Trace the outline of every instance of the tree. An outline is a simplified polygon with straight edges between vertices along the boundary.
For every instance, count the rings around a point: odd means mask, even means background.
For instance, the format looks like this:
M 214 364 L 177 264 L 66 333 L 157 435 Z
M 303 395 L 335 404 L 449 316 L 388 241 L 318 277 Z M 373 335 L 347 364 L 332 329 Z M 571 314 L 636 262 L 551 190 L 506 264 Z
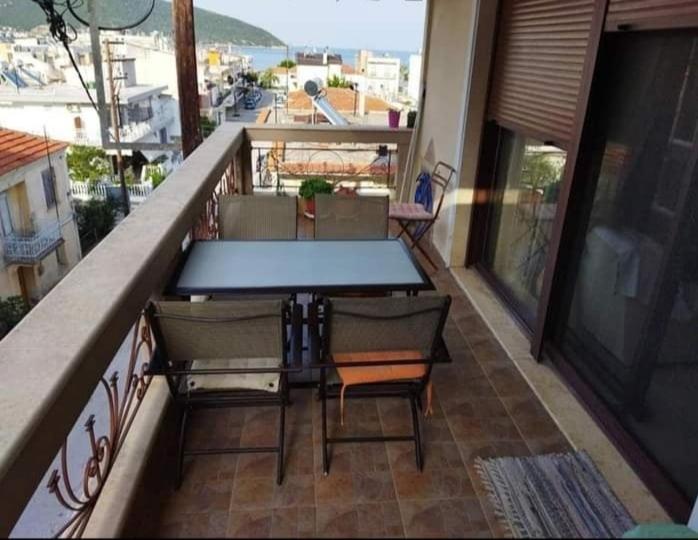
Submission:
M 206 138 L 217 128 L 216 124 L 206 116 L 200 116 L 200 126 L 203 137 Z
M 21 320 L 29 311 L 29 307 L 21 296 L 12 296 L 5 299 L 0 298 L 0 339 L 9 332 L 12 328 L 18 324 Z
M 242 74 L 242 78 L 244 79 L 247 84 L 253 84 L 258 82 L 258 78 L 259 78 L 257 73 L 253 71 L 249 71 Z
M 279 61 L 278 67 L 284 68 L 288 68 L 290 69 L 295 67 L 296 63 L 292 60 L 288 59 L 285 59 L 280 62 Z
M 156 165 L 148 165 L 146 171 L 146 176 L 152 184 L 154 190 L 156 188 L 166 179 L 167 175 L 160 165 L 154 164 Z
M 279 78 L 274 74 L 273 69 L 269 68 L 260 75 L 259 80 L 259 84 L 264 88 L 268 89 L 274 86 L 279 83 Z
M 115 204 L 109 200 L 104 201 L 96 199 L 92 199 L 83 203 L 77 203 L 75 207 L 76 219 L 81 244 L 84 253 L 103 238 L 114 228 L 116 220 L 116 211 Z
M 328 87 L 339 88 L 348 88 L 353 85 L 343 77 L 340 78 L 338 75 L 334 75 L 328 79 Z
M 69 170 L 69 174 L 72 180 L 82 182 L 97 183 L 112 173 L 111 166 L 106 153 L 103 149 L 95 147 L 76 145 L 71 147 L 67 157 L 67 165 Z

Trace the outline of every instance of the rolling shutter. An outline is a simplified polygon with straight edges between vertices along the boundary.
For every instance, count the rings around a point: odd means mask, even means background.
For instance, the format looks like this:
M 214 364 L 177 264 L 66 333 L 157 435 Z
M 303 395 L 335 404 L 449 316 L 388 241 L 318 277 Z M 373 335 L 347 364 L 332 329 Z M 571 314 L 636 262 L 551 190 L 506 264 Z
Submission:
M 488 112 L 488 116 L 503 126 L 539 137 L 565 148 L 571 138 L 594 7 L 594 0 L 503 0 Z
M 631 25 L 641 23 L 651 20 L 666 18 L 674 18 L 676 22 L 673 26 L 681 26 L 682 19 L 687 26 L 693 26 L 698 15 L 698 0 L 610 0 L 606 22 L 606 28 L 610 30 L 617 29 L 619 25 Z

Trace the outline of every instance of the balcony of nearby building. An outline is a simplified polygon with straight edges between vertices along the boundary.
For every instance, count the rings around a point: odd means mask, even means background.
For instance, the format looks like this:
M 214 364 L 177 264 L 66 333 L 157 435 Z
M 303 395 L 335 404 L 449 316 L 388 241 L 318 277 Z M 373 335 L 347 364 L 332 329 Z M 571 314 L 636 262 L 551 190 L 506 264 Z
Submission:
M 63 240 L 61 229 L 61 223 L 57 221 L 48 223 L 31 231 L 25 232 L 13 232 L 3 238 L 3 245 L 4 259 L 7 264 L 30 265 L 37 264 L 50 253 L 59 247 Z

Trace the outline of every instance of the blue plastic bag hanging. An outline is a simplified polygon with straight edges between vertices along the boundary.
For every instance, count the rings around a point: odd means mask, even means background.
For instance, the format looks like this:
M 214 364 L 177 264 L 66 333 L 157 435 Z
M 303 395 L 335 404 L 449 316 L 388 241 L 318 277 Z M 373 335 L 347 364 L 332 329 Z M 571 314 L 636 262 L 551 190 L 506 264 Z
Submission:
M 414 199 L 415 203 L 422 204 L 426 211 L 431 213 L 433 210 L 433 196 L 431 179 L 431 175 L 426 172 L 422 172 L 418 177 L 417 182 L 417 186 Z
M 414 202 L 422 205 L 427 212 L 432 213 L 433 211 L 433 196 L 431 176 L 428 172 L 423 172 L 418 176 L 417 183 L 417 187 L 415 193 Z M 427 226 L 427 223 L 421 223 L 415 226 L 415 237 L 420 238 Z

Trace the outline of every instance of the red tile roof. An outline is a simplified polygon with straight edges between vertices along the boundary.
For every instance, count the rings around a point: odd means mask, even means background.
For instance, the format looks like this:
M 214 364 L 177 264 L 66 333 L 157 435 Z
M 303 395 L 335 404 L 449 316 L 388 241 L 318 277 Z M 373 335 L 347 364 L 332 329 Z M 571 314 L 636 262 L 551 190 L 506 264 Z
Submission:
M 344 112 L 353 112 L 355 101 L 355 94 L 353 90 L 342 88 L 337 88 L 331 87 L 325 89 L 327 97 L 331 104 L 337 111 Z M 311 100 L 303 90 L 289 92 L 289 109 L 298 110 L 312 110 L 312 105 Z M 366 95 L 365 112 L 379 112 L 388 111 L 390 107 L 388 103 L 376 97 Z M 358 99 L 356 103 L 357 111 L 359 107 Z
M 42 137 L 32 135 L 21 132 L 0 128 L 0 176 L 5 174 L 25 165 L 44 158 L 47 153 L 47 141 Z M 68 144 L 49 139 L 48 142 L 48 152 L 53 153 L 66 148 Z

